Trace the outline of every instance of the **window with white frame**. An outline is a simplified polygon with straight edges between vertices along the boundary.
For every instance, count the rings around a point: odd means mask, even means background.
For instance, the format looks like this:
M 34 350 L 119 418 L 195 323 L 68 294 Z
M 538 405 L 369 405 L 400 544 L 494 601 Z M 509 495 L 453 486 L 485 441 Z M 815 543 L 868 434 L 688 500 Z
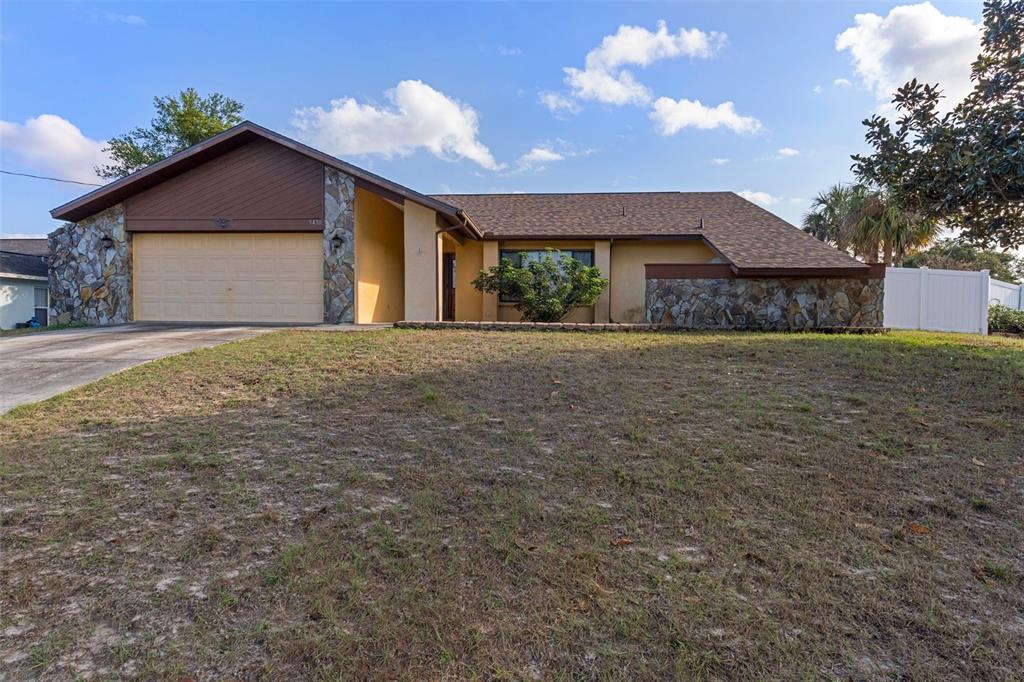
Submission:
M 44 287 L 36 287 L 34 290 L 34 314 L 39 323 L 43 326 L 48 325 L 48 307 L 49 303 L 48 296 L 48 288 Z

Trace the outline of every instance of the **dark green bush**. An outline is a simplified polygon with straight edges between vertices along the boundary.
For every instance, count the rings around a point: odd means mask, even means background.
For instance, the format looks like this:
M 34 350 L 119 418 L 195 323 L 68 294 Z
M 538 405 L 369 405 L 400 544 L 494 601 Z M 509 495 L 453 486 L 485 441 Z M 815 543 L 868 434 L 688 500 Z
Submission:
M 496 293 L 516 302 L 515 307 L 522 313 L 525 320 L 533 322 L 558 322 L 576 307 L 594 305 L 608 283 L 597 267 L 584 265 L 569 255 L 548 248 L 541 258 L 520 266 L 507 258 L 503 258 L 498 266 L 480 272 L 472 283 L 475 288 L 486 293 Z
M 990 305 L 988 313 L 988 318 L 989 332 L 998 332 L 1016 334 L 1024 336 L 1024 310 L 1017 310 L 998 303 Z

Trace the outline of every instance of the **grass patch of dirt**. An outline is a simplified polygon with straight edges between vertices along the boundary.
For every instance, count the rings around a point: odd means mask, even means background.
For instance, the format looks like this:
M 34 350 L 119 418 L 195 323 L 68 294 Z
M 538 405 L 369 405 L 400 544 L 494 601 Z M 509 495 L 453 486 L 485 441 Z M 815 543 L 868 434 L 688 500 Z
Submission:
M 388 330 L 362 334 L 283 331 L 149 363 L 0 418 L 0 677 L 274 678 L 721 679 L 1020 679 L 1024 652 L 1024 341 L 918 333 L 859 336 L 759 334 L 574 334 Z

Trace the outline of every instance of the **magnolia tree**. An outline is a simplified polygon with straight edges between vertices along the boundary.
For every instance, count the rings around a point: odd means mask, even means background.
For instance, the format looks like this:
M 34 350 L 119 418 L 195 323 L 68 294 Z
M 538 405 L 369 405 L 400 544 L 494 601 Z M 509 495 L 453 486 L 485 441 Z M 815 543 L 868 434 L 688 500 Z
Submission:
M 1024 0 L 986 0 L 983 11 L 984 29 L 981 35 L 981 53 L 972 66 L 973 90 L 947 114 L 939 114 L 940 87 L 913 80 L 899 89 L 892 100 L 898 113 L 894 123 L 879 115 L 865 121 L 871 153 L 853 156 L 854 170 L 859 180 L 869 186 L 880 187 L 903 209 L 943 223 L 947 227 L 961 230 L 962 237 L 977 244 L 1010 247 L 1024 245 Z
M 496 294 L 513 301 L 525 320 L 533 322 L 559 322 L 576 307 L 593 305 L 607 286 L 608 280 L 602 277 L 598 268 L 586 265 L 568 255 L 548 248 L 539 259 L 531 260 L 524 265 L 519 265 L 507 258 L 503 258 L 499 265 L 481 271 L 472 283 L 477 290 L 486 293 Z

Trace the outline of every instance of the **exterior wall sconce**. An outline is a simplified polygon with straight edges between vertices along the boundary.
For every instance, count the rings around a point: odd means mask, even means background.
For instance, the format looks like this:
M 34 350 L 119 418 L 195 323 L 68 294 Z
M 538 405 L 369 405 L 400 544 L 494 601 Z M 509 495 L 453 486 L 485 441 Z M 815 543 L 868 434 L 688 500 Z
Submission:
M 109 236 L 105 236 L 100 239 L 100 244 L 102 248 L 106 249 L 110 249 L 114 247 L 114 240 Z
M 335 235 L 331 240 L 332 247 L 336 250 L 341 249 L 344 244 L 344 240 L 342 237 Z

